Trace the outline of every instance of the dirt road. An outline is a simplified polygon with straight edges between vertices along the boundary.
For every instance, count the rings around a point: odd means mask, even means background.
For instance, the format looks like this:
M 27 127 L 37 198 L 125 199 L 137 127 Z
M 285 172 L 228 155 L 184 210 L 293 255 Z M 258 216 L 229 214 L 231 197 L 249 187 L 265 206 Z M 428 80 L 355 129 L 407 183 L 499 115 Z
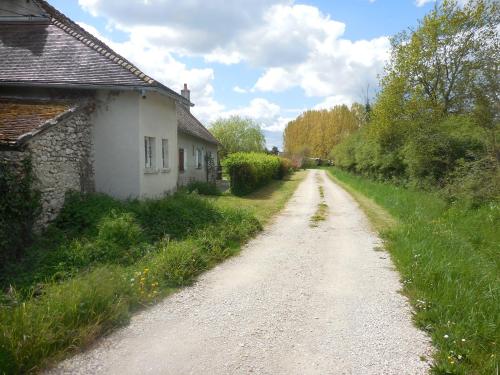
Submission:
M 243 249 L 241 255 L 226 262 L 203 275 L 193 287 L 186 288 L 152 308 L 135 316 L 129 325 L 104 339 L 92 349 L 63 362 L 52 373 L 91 374 L 317 374 L 426 374 L 429 365 L 420 356 L 429 356 L 431 350 L 427 337 L 412 325 L 410 308 L 404 297 L 397 292 L 401 286 L 387 253 L 374 250 L 382 243 L 369 228 L 367 220 L 351 197 L 328 179 L 324 171 L 311 171 L 301 184 L 286 208 L 266 230 Z M 325 219 L 312 226 L 310 221 L 322 200 L 328 205 Z

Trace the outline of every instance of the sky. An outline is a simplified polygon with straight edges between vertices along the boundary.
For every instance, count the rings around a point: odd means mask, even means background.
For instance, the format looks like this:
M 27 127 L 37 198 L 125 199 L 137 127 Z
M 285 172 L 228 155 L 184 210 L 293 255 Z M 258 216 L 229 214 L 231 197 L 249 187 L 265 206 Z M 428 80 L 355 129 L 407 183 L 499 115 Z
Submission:
M 389 55 L 389 37 L 416 24 L 435 5 L 432 0 L 150 0 L 48 0 L 51 4 L 105 42 L 156 80 L 179 92 L 185 82 L 191 90 L 191 98 L 195 106 L 192 111 L 208 128 L 215 119 L 238 115 L 251 118 L 260 124 L 264 131 L 268 147 L 277 146 L 281 149 L 283 131 L 287 123 L 308 109 L 327 109 L 337 105 L 364 101 L 367 90 L 370 96 L 377 94 L 378 80 Z

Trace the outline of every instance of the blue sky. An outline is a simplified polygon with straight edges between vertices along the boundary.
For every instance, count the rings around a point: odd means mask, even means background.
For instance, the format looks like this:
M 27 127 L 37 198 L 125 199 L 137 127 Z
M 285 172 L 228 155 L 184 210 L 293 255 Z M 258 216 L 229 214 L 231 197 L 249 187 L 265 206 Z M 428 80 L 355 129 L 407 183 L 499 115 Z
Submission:
M 235 114 L 252 118 L 264 128 L 269 147 L 276 145 L 281 147 L 282 131 L 288 122 L 305 110 L 315 108 L 329 108 L 337 104 L 346 104 L 363 100 L 363 93 L 369 85 L 371 96 L 377 91 L 377 76 L 381 73 L 389 52 L 389 36 L 415 25 L 433 6 L 433 0 L 234 0 L 194 0 L 182 2 L 175 0 L 49 0 L 52 5 L 102 39 L 153 77 L 178 91 L 186 81 L 190 87 L 195 105 L 193 112 L 207 125 L 219 118 Z

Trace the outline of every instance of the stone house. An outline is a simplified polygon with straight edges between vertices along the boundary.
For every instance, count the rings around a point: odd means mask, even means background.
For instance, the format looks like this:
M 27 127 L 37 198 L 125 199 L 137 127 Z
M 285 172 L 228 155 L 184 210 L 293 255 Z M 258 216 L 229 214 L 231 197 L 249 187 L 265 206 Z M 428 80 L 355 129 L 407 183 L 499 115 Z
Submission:
M 53 219 L 63 205 L 67 190 L 86 192 L 102 192 L 121 199 L 161 197 L 194 180 L 206 181 L 215 179 L 218 142 L 190 111 L 192 105 L 187 84 L 179 94 L 145 74 L 140 69 L 58 11 L 43 0 L 3 0 L 0 14 L 0 161 L 16 162 L 30 154 L 38 188 L 42 194 L 43 215 L 40 220 L 43 224 Z

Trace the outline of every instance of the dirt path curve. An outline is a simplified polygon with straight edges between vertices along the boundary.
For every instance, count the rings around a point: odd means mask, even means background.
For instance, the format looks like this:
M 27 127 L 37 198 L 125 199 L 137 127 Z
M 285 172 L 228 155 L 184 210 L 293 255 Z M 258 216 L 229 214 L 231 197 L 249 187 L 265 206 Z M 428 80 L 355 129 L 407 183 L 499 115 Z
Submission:
M 400 284 L 387 253 L 374 250 L 381 242 L 369 229 L 367 219 L 350 196 L 327 178 L 324 171 L 310 171 L 285 209 L 265 231 L 245 247 L 240 255 L 205 273 L 193 287 L 186 288 L 152 308 L 135 316 L 129 325 L 99 342 L 93 349 L 63 362 L 53 373 L 90 374 L 289 374 L 390 374 L 405 375 L 426 374 L 429 365 L 419 357 L 429 355 L 431 349 L 427 337 L 412 326 L 410 309 L 404 297 L 399 294 Z M 318 185 L 324 186 L 324 199 L 328 206 L 329 216 L 316 227 L 310 227 L 310 220 L 321 200 Z

